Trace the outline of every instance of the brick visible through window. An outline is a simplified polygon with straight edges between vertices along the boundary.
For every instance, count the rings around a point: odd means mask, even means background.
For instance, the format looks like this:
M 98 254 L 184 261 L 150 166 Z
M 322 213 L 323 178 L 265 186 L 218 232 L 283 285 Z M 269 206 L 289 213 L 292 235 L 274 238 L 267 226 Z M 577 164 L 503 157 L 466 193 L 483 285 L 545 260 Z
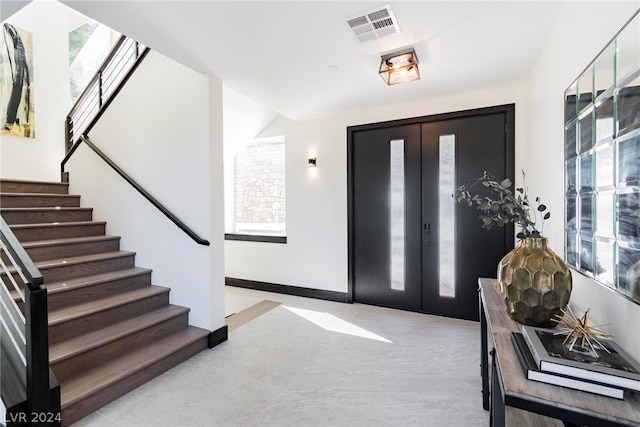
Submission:
M 257 140 L 243 149 L 235 158 L 234 171 L 235 193 L 235 232 L 241 234 L 284 236 L 286 228 L 285 191 L 285 142 L 284 137 L 276 139 Z

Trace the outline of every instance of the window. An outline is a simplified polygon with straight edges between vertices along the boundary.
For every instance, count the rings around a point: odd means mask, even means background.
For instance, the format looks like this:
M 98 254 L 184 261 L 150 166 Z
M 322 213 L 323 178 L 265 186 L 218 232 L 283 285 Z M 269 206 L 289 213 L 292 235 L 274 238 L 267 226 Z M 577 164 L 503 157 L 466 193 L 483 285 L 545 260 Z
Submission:
M 107 27 L 77 13 L 73 18 L 80 23 L 78 26 L 69 32 L 69 57 L 70 75 L 71 105 L 74 104 L 112 48 L 113 44 L 118 40 L 119 34 Z
M 390 140 L 390 224 L 389 228 L 390 232 L 391 250 L 390 249 L 391 263 L 390 267 L 391 277 L 391 290 L 405 291 L 405 188 L 404 184 L 405 178 L 404 174 L 405 170 L 404 162 L 405 150 L 405 140 Z
M 455 298 L 456 294 L 455 283 L 455 207 L 456 203 L 452 195 L 455 191 L 455 167 L 456 163 L 455 154 L 455 148 L 456 138 L 454 134 L 439 136 L 439 230 L 439 273 L 440 277 L 439 290 L 439 296 Z
M 234 207 L 232 233 L 239 235 L 284 237 L 286 232 L 285 187 L 285 141 L 283 137 L 255 140 L 235 156 L 233 167 L 234 194 L 233 207 Z M 241 239 L 245 240 L 265 240 L 263 239 Z M 272 240 L 279 242 L 283 240 Z

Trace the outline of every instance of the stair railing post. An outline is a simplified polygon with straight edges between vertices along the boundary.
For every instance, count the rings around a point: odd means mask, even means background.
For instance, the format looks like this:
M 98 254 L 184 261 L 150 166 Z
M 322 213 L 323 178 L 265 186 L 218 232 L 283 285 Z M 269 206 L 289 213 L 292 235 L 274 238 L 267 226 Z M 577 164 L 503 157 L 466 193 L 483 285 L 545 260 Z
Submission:
M 25 288 L 26 331 L 27 387 L 27 420 L 33 425 L 60 425 L 60 413 L 54 414 L 50 395 L 49 370 L 48 325 L 47 290 L 42 284 L 33 290 L 28 284 Z
M 102 109 L 103 103 L 103 72 L 101 69 L 99 72 L 99 77 L 98 81 L 99 87 L 98 99 L 99 105 L 99 109 Z
M 70 151 L 73 144 L 73 122 L 71 116 L 67 116 L 65 122 L 65 154 L 69 152 Z

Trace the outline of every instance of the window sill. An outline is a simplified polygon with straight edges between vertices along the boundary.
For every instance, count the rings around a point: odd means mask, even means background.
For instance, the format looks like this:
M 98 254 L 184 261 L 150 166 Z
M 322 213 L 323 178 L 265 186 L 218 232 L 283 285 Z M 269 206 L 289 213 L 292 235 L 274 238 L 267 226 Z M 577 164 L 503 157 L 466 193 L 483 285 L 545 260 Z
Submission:
M 287 244 L 287 236 L 275 236 L 257 235 L 239 234 L 225 233 L 225 240 L 240 241 L 262 242 L 269 243 L 278 243 Z

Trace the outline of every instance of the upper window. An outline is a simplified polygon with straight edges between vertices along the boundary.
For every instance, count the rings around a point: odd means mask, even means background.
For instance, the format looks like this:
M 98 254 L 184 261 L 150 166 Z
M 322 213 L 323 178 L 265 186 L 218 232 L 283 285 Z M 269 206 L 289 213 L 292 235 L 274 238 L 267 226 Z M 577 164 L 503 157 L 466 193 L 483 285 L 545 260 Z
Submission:
M 262 236 L 285 236 L 286 229 L 285 190 L 285 142 L 284 137 L 271 138 L 255 140 L 244 148 L 234 159 L 234 223 L 233 228 L 235 233 Z
M 92 78 L 120 35 L 106 26 L 87 18 L 80 14 L 75 14 L 71 17 L 79 24 L 68 34 L 69 45 L 70 86 L 71 94 L 71 106 L 75 103 Z

